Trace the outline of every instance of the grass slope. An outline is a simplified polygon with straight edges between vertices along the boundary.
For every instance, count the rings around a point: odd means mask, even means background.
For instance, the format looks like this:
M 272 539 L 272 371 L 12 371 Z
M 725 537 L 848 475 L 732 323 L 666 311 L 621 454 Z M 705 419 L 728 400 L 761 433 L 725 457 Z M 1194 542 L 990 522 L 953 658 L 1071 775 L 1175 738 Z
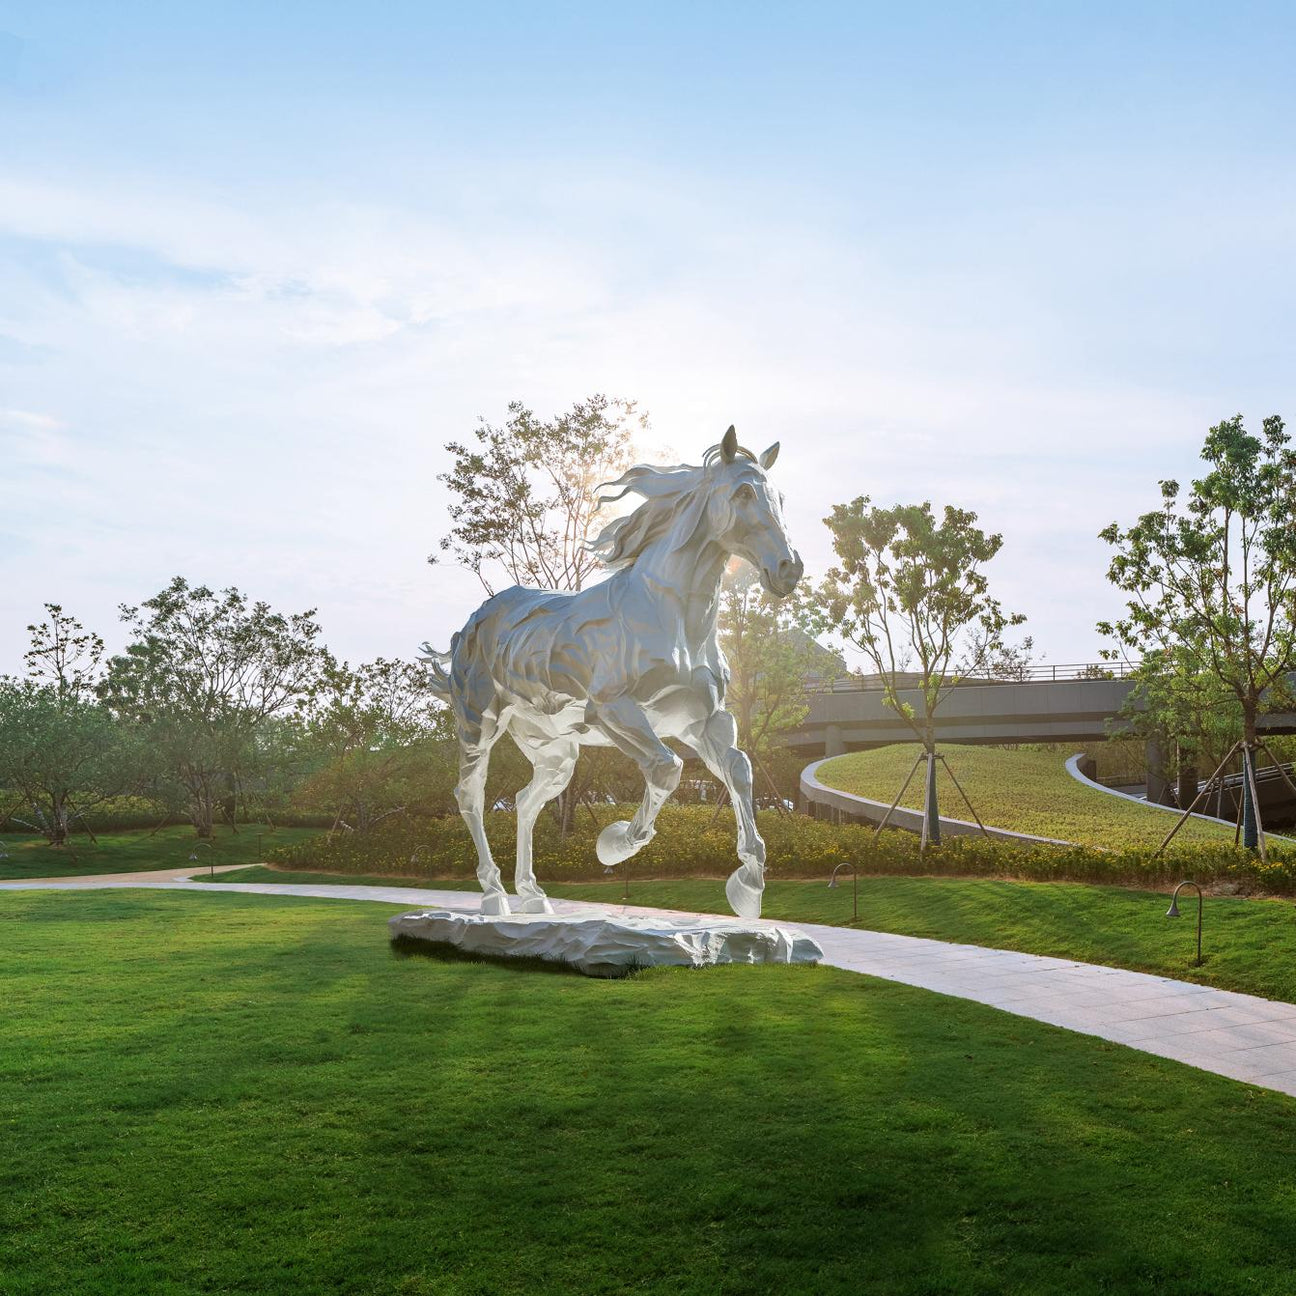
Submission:
M 1008 749 L 950 744 L 941 748 L 984 823 L 1003 829 L 1109 849 L 1159 845 L 1175 821 L 1167 813 L 1084 786 L 1067 773 L 1064 762 L 1071 753 L 1056 749 Z M 827 786 L 889 804 L 899 790 L 918 753 L 918 744 L 898 744 L 835 758 L 820 766 L 816 777 Z M 1233 842 L 1233 828 L 1193 819 L 1180 830 L 1175 842 Z M 967 808 L 945 769 L 938 765 L 938 799 L 943 816 L 971 821 Z M 913 779 L 901 804 L 912 809 L 922 809 L 922 771 Z
M 190 855 L 196 853 L 201 866 L 254 863 L 274 846 L 288 844 L 319 834 L 313 829 L 241 825 L 237 833 L 227 828 L 217 830 L 212 850 L 199 845 L 193 829 L 187 826 L 168 827 L 155 832 L 144 830 L 97 833 L 97 844 L 84 836 L 77 836 L 70 847 L 58 849 L 49 846 L 44 837 L 35 835 L 7 835 L 3 838 L 8 859 L 0 859 L 0 880 L 46 877 L 67 877 L 176 868 L 189 863 Z
M 1191 966 L 1195 953 L 1196 895 L 1188 890 L 1181 899 L 1182 921 L 1166 920 L 1167 894 L 1114 887 L 952 878 L 863 877 L 859 883 L 860 928 L 1065 958 L 1163 975 L 1296 1003 L 1296 909 L 1287 901 L 1208 896 L 1205 910 L 1203 967 Z M 851 927 L 851 877 L 844 873 L 838 890 L 819 882 L 770 880 L 765 891 L 763 915 L 781 920 Z M 705 879 L 631 880 L 631 904 L 698 912 L 729 913 L 721 882 Z M 301 873 L 254 867 L 217 876 L 216 882 L 342 883 L 477 890 L 460 882 L 429 883 L 420 879 Z M 551 896 L 614 905 L 622 902 L 624 886 L 620 882 L 546 885 Z
M 616 982 L 390 955 L 380 906 L 240 895 L 28 893 L 0 896 L 0 972 L 7 990 L 0 1039 L 0 1289 L 8 1296 L 164 1296 L 217 1291 L 280 1293 L 814 1293 L 1279 1293 L 1296 1291 L 1296 1104 L 1290 1099 L 964 1002 L 828 969 L 731 967 L 700 973 L 661 970 Z

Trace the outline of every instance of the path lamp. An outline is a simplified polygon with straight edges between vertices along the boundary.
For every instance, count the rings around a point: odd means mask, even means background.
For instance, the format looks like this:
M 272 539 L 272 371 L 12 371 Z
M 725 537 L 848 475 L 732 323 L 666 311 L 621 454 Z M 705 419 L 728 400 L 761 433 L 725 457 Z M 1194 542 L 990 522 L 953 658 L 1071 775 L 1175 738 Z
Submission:
M 1199 902 L 1197 925 L 1197 949 L 1196 958 L 1193 966 L 1202 966 L 1202 927 L 1203 893 L 1199 885 L 1191 881 L 1182 881 L 1176 888 L 1172 896 L 1171 904 L 1165 916 L 1176 919 L 1182 916 L 1177 904 L 1177 899 L 1180 892 L 1185 886 L 1192 886 L 1197 891 Z
M 623 903 L 628 903 L 630 898 L 629 893 L 629 872 L 627 862 L 622 861 L 621 867 L 621 874 L 623 878 Z M 616 876 L 617 872 L 617 868 L 613 866 L 604 865 L 603 876 L 610 879 Z
M 845 862 L 836 866 L 832 872 L 828 885 L 829 889 L 838 889 L 837 873 L 842 869 L 849 868 L 853 873 L 853 921 L 858 921 L 858 873 L 857 868 L 852 862 Z
M 214 847 L 212 843 L 204 841 L 200 841 L 194 845 L 189 856 L 190 862 L 198 862 L 199 858 L 198 853 L 199 848 L 206 847 L 210 853 L 209 856 L 209 875 L 214 877 Z

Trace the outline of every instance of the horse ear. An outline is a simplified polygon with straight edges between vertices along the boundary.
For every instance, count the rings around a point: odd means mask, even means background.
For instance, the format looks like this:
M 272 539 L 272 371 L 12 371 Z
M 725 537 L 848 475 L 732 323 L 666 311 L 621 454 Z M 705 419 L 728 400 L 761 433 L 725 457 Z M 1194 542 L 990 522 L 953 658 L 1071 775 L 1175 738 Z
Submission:
M 761 467 L 766 470 L 770 469 L 777 459 L 781 445 L 777 441 L 759 455 L 758 461 Z
M 737 457 L 738 445 L 735 427 L 730 425 L 723 437 L 721 444 L 721 450 L 723 461 L 727 464 L 733 463 Z

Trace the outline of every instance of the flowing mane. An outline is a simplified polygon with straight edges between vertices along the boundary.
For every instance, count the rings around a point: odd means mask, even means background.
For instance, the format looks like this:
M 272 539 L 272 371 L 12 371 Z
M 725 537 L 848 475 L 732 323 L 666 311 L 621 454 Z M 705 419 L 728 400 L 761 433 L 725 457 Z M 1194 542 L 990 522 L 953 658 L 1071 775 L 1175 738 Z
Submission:
M 632 467 L 617 480 L 600 487 L 599 505 L 615 502 L 631 492 L 641 495 L 644 500 L 630 515 L 612 520 L 587 547 L 610 571 L 629 566 L 652 544 L 664 536 L 670 536 L 670 551 L 683 547 L 692 536 L 707 501 L 706 487 L 713 481 L 712 470 L 722 458 L 722 447 L 718 444 L 707 449 L 702 466 L 686 465 L 661 466 L 643 465 Z M 739 455 L 755 463 L 758 458 L 750 451 L 740 446 Z

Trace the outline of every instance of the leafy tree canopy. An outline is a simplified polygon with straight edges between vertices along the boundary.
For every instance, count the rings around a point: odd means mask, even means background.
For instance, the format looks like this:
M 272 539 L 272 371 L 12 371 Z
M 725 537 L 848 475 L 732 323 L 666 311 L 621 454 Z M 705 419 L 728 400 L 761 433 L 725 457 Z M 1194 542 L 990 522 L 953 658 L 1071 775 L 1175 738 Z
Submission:
M 107 797 L 126 790 L 134 773 L 123 736 L 117 733 L 111 717 L 95 696 L 104 649 L 103 641 L 57 604 L 45 604 L 46 620 L 29 626 L 30 647 L 25 656 L 27 678 L 0 677 L 0 785 L 12 794 L 54 845 L 64 844 L 77 817 Z
M 888 703 L 904 717 L 930 751 L 933 745 L 933 718 L 942 699 L 962 678 L 982 672 L 1004 655 L 1004 630 L 1025 621 L 1022 614 L 1007 614 L 990 592 L 984 567 L 1001 550 L 1002 536 L 980 530 L 975 513 L 947 505 L 938 519 L 929 503 L 882 508 L 865 496 L 835 507 L 827 522 L 839 563 L 829 571 L 818 593 L 821 623 L 860 648 L 880 678 Z M 911 673 L 924 705 L 921 715 L 899 696 L 901 673 Z
M 165 800 L 169 788 L 182 792 L 199 834 L 210 835 L 218 807 L 249 793 L 253 778 L 269 765 L 283 767 L 286 749 L 330 659 L 321 642 L 314 611 L 285 615 L 231 587 L 219 592 L 177 576 L 162 592 L 136 607 L 122 605 L 121 614 L 133 636 L 124 653 L 111 658 L 101 692 L 118 717 L 146 737 L 154 777 Z
M 1184 493 L 1176 480 L 1161 481 L 1161 504 L 1126 529 L 1113 522 L 1099 536 L 1115 549 L 1107 578 L 1127 596 L 1125 616 L 1097 627 L 1116 641 L 1118 651 L 1145 655 L 1153 669 L 1161 669 L 1187 681 L 1210 677 L 1237 701 L 1246 740 L 1254 743 L 1259 713 L 1291 704 L 1287 677 L 1296 664 L 1296 460 L 1280 417 L 1265 418 L 1261 437 L 1247 433 L 1240 415 L 1210 428 L 1201 453 L 1207 472 Z
M 633 402 L 595 394 L 550 421 L 543 421 L 519 401 L 509 404 L 507 422 L 497 426 L 482 420 L 471 442 L 451 442 L 445 447 L 453 457 L 452 468 L 439 478 L 449 488 L 451 529 L 439 541 L 439 551 L 475 573 L 490 595 L 502 581 L 545 589 L 579 590 L 600 564 L 587 547 L 600 527 L 597 487 L 618 477 L 634 460 L 634 439 L 645 431 L 649 421 Z

